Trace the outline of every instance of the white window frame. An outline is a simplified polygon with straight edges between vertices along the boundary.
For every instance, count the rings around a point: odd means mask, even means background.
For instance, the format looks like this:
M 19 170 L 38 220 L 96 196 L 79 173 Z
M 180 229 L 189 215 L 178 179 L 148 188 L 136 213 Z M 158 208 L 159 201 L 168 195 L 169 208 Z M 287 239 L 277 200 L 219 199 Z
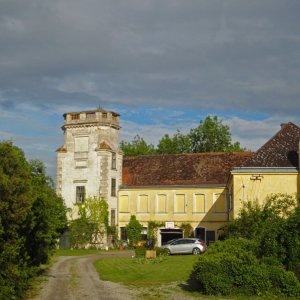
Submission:
M 202 193 L 196 192 L 197 193 L 193 193 L 193 208 L 192 213 L 195 214 L 206 214 L 206 208 L 207 210 L 206 203 L 206 193 Z M 204 197 L 204 210 L 203 212 L 199 212 L 195 211 L 196 205 L 196 195 L 203 195 Z
M 187 214 L 187 197 L 186 193 L 178 193 L 180 192 L 174 194 L 174 214 L 179 215 Z M 176 203 L 176 196 L 179 195 L 184 195 L 184 212 L 177 212 L 175 211 Z
M 130 195 L 129 193 L 125 193 L 118 196 L 118 203 L 117 216 L 118 214 L 118 213 L 127 214 L 129 214 L 131 212 L 130 207 Z M 120 211 L 119 207 L 119 203 L 120 199 L 122 196 L 127 196 L 128 198 L 128 210 L 127 212 L 121 211 Z
M 149 214 L 150 208 L 149 210 L 150 202 L 150 198 L 149 194 L 145 193 L 141 193 L 137 195 L 137 214 Z M 147 206 L 147 212 L 141 212 L 140 209 L 140 197 L 142 196 L 147 196 L 148 201 Z
M 166 193 L 158 193 L 156 194 L 155 209 L 155 213 L 160 215 L 167 214 L 168 214 L 168 202 L 169 204 L 168 199 L 168 194 Z M 159 195 L 163 195 L 166 196 L 166 211 L 164 212 L 159 212 L 158 209 L 158 205 Z
M 217 215 L 227 214 L 228 210 L 227 198 L 227 194 L 224 190 L 224 192 L 219 192 L 213 193 L 213 214 L 219 214 Z M 217 196 L 222 194 L 224 194 L 225 198 L 225 211 L 223 212 L 216 212 L 216 207 L 215 202 L 216 204 L 216 199 L 219 197 Z

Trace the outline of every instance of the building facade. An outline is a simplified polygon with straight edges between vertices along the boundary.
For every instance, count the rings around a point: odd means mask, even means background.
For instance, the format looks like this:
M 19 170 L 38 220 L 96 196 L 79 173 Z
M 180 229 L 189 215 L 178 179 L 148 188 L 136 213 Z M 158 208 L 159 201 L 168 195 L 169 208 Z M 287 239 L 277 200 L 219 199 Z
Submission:
M 76 217 L 75 204 L 83 202 L 85 197 L 104 197 L 108 202 L 109 206 L 111 223 L 117 223 L 117 202 L 118 188 L 121 183 L 123 155 L 119 148 L 119 115 L 111 111 L 99 110 L 92 111 L 70 112 L 64 114 L 64 124 L 62 127 L 64 134 L 64 145 L 57 149 L 57 193 L 62 196 L 67 207 L 71 209 L 74 215 L 70 217 Z
M 118 206 L 120 237 L 126 240 L 125 228 L 129 221 L 131 215 L 135 215 L 144 228 L 144 234 L 147 234 L 149 221 L 154 221 L 160 225 L 157 234 L 157 242 L 159 246 L 168 240 L 183 236 L 183 226 L 189 224 L 193 230 L 193 235 L 207 241 L 213 241 L 218 238 L 219 230 L 229 221 L 230 197 L 227 187 L 227 182 L 231 171 L 234 167 L 239 166 L 252 156 L 253 152 L 238 152 L 236 153 L 200 153 L 165 155 L 156 155 L 124 158 L 123 165 L 123 183 L 119 191 Z
M 300 128 L 293 123 L 283 124 L 280 130 L 256 152 L 216 153 L 200 153 L 130 157 L 124 158 L 119 146 L 119 115 L 111 111 L 93 110 L 94 111 L 70 112 L 64 114 L 64 145 L 57 149 L 57 193 L 62 196 L 68 208 L 72 209 L 73 214 L 71 218 L 77 218 L 76 203 L 83 203 L 85 197 L 104 197 L 109 204 L 110 224 L 118 226 L 120 239 L 126 239 L 126 226 L 133 214 L 143 226 L 143 235 L 147 235 L 149 222 L 155 222 L 159 224 L 157 239 L 158 246 L 171 239 L 183 236 L 183 225 L 189 224 L 193 230 L 193 235 L 207 241 L 213 241 L 219 238 L 223 227 L 231 219 L 236 217 L 245 201 L 263 200 L 272 193 L 300 194 L 299 153 Z

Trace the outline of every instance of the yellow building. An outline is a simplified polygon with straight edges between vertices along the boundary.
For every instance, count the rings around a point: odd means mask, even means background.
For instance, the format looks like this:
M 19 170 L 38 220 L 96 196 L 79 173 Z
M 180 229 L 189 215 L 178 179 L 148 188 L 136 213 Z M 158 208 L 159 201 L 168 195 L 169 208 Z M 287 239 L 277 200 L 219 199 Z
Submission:
M 269 195 L 273 193 L 284 193 L 296 195 L 300 193 L 299 153 L 300 128 L 293 123 L 281 124 L 281 130 L 278 132 L 266 143 L 249 159 L 241 166 L 232 170 L 228 186 L 229 193 L 232 198 L 232 209 L 230 212 L 230 218 L 236 217 L 244 201 L 249 201 L 258 200 L 261 202 Z
M 205 240 L 213 241 L 217 238 L 218 230 L 228 222 L 229 205 L 226 186 L 231 170 L 246 161 L 253 154 L 249 152 L 240 152 L 238 153 L 203 153 L 168 155 L 159 155 L 125 158 L 123 162 L 123 185 L 119 191 L 118 202 L 118 224 L 120 228 L 121 238 L 125 238 L 125 227 L 128 223 L 131 215 L 136 215 L 137 219 L 144 227 L 144 234 L 147 234 L 147 226 L 149 221 L 155 221 L 162 224 L 158 233 L 158 246 L 168 240 L 182 236 L 181 224 L 188 223 L 193 227 L 195 235 Z
M 232 218 L 236 217 L 243 202 L 247 200 L 264 200 L 266 196 L 272 193 L 283 193 L 294 194 L 299 193 L 299 150 L 300 128 L 292 123 L 282 125 L 282 129 L 255 153 L 248 152 L 232 153 L 203 153 L 145 156 L 124 158 L 122 176 L 123 182 L 118 195 L 118 224 L 121 238 L 126 239 L 125 227 L 128 223 L 131 215 L 135 215 L 144 228 L 143 232 L 146 236 L 148 221 L 155 221 L 161 223 L 158 233 L 158 246 L 168 240 L 183 236 L 181 225 L 187 223 L 192 226 L 194 236 L 199 237 L 207 241 L 213 241 L 218 238 L 218 231 Z

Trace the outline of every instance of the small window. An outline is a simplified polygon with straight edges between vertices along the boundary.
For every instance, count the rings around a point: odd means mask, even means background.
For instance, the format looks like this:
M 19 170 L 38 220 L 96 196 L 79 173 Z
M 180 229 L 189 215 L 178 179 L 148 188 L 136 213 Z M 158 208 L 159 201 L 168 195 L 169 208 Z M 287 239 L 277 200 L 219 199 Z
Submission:
M 139 213 L 148 213 L 148 195 L 139 195 L 138 200 L 138 205 L 137 209 Z
M 116 180 L 117 179 L 113 178 L 111 180 L 111 196 L 115 197 L 116 195 Z
M 205 211 L 205 195 L 203 194 L 196 194 L 195 193 L 194 198 L 193 213 L 204 213 Z
M 158 196 L 157 194 L 157 200 L 156 205 L 157 203 L 157 207 L 156 209 L 157 213 L 167 213 L 167 195 L 163 194 L 159 194 Z
M 79 120 L 80 118 L 80 114 L 72 114 L 71 116 L 71 120 Z
M 91 119 L 95 119 L 96 117 L 96 116 L 95 112 L 91 113 L 86 113 L 86 119 L 91 120 Z
M 215 240 L 215 231 L 209 230 L 207 230 L 206 233 L 206 241 L 207 243 L 212 242 L 216 241 Z
M 147 234 L 148 230 L 147 232 L 147 227 L 143 227 L 141 234 L 141 239 L 142 241 L 146 241 L 147 239 Z
M 117 121 L 117 116 L 113 114 L 112 116 L 112 120 L 115 121 Z
M 185 210 L 186 203 L 185 202 L 185 195 L 183 194 L 177 194 L 176 193 L 175 198 L 174 213 L 183 213 L 187 212 Z
M 121 195 L 119 198 L 119 212 L 121 213 L 125 212 L 129 212 L 129 199 L 128 195 Z
M 115 209 L 111 209 L 111 216 L 110 214 L 111 220 L 110 225 L 113 226 L 117 225 L 116 224 L 116 210 Z
M 84 202 L 85 194 L 85 186 L 77 186 L 76 189 L 76 202 L 78 203 L 82 203 Z
M 114 171 L 116 168 L 116 153 L 114 152 L 112 152 L 112 162 L 111 167 Z
M 206 240 L 206 232 L 205 228 L 201 227 L 197 227 L 195 230 L 195 236 L 196 238 L 200 238 L 202 240 Z
M 121 240 L 125 240 L 126 242 L 127 238 L 126 227 L 120 227 L 120 234 Z
M 230 194 L 228 194 L 228 200 L 227 198 L 228 207 L 228 211 L 231 211 L 233 208 L 233 196 L 230 192 Z
M 102 118 L 107 119 L 107 112 L 103 112 L 102 114 Z
M 214 212 L 217 213 L 226 213 L 226 194 L 224 193 L 217 193 L 215 194 L 214 195 Z

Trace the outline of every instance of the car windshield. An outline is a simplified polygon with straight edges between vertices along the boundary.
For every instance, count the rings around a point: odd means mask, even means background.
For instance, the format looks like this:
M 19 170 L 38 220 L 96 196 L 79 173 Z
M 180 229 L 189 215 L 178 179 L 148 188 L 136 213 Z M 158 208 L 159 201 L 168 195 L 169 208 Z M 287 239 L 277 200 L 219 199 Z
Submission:
M 164 244 L 170 244 L 176 241 L 178 239 L 173 239 L 168 241 Z

